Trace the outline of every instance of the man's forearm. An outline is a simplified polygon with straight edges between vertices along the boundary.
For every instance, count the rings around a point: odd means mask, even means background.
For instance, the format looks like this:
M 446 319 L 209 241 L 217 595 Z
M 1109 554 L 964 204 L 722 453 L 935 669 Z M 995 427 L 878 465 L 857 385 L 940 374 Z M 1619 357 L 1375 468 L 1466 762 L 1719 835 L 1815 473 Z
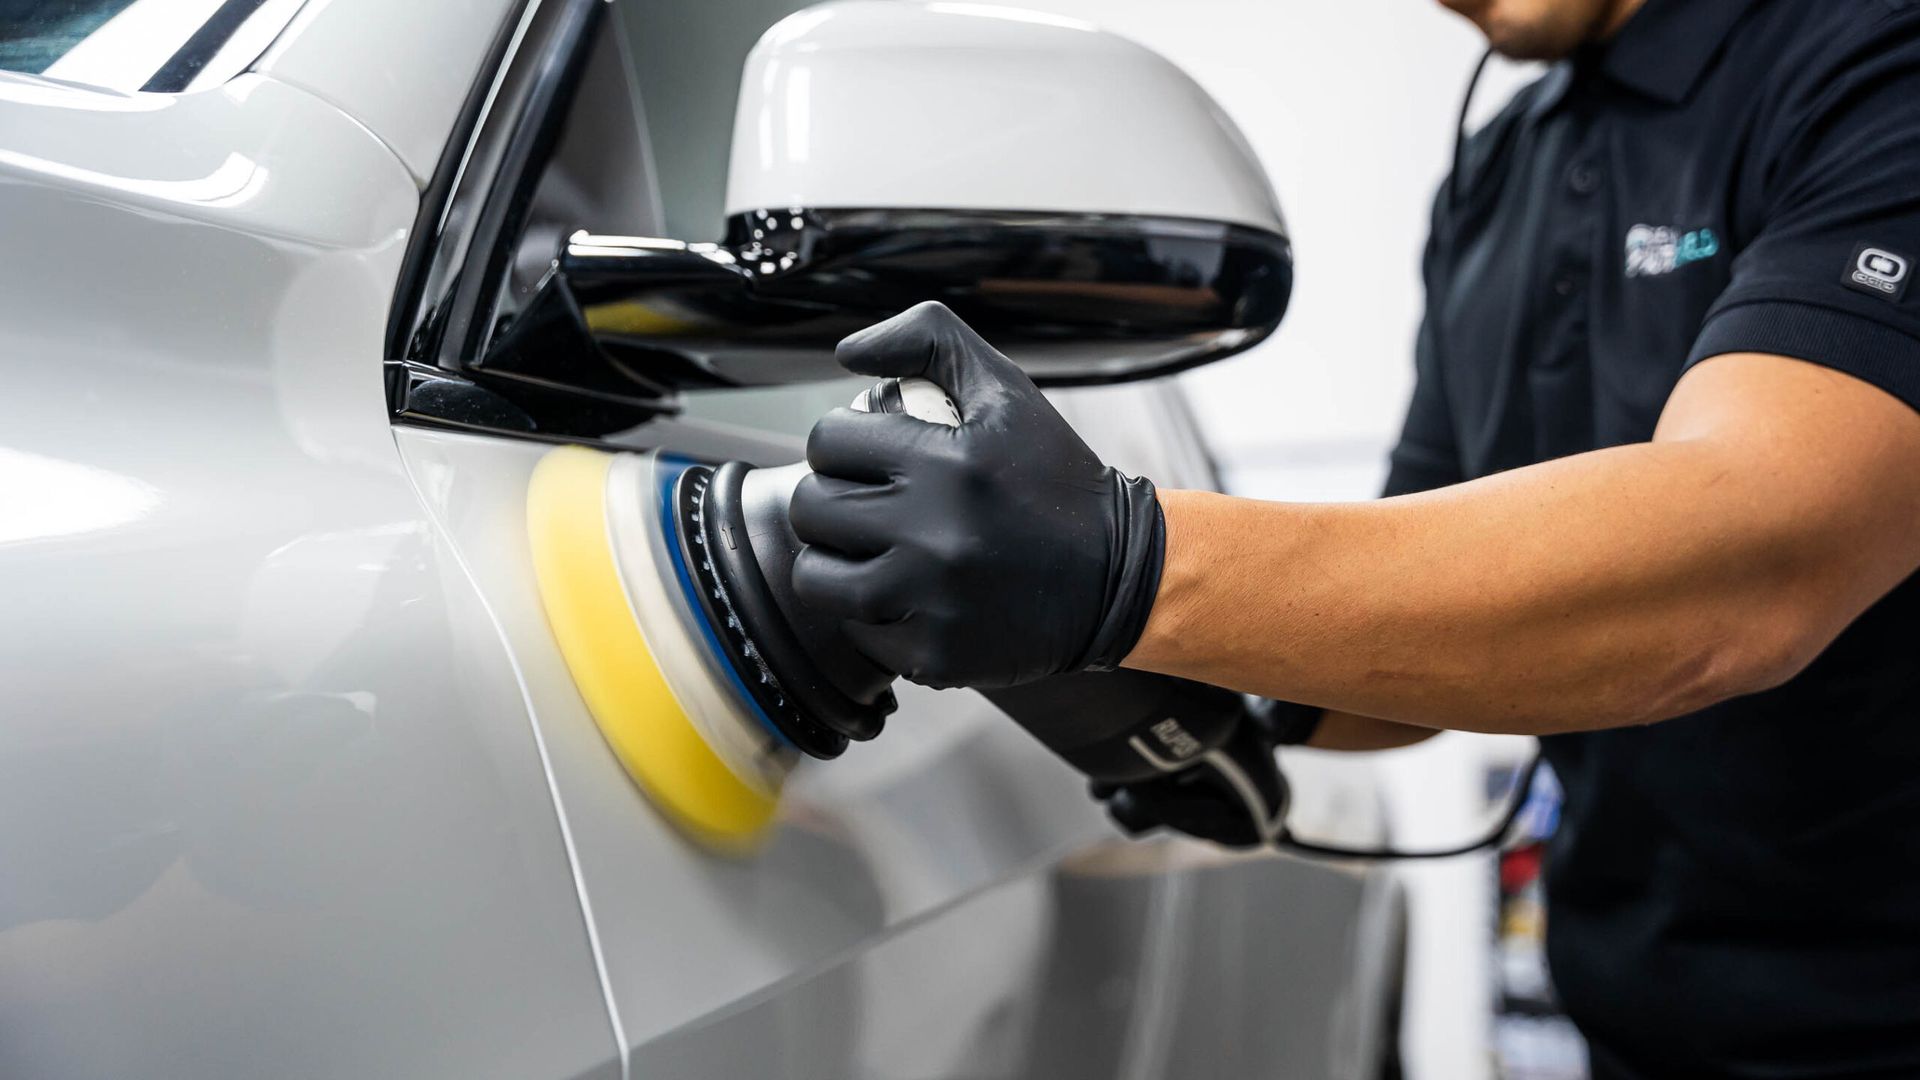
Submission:
M 1648 722 L 1704 705 L 1745 672 L 1730 643 L 1753 640 L 1766 613 L 1740 601 L 1760 584 L 1725 551 L 1723 534 L 1642 483 L 1646 475 L 1672 472 L 1670 448 L 1649 444 L 1586 455 L 1436 492 L 1366 504 L 1282 505 L 1186 491 L 1162 494 L 1169 540 L 1159 599 L 1128 664 L 1276 697 L 1431 727 L 1534 732 Z
M 1830 473 L 1780 466 L 1749 446 L 1682 438 L 1583 454 L 1424 494 L 1361 504 L 1304 505 L 1260 502 L 1194 492 L 1166 492 L 1167 556 L 1157 604 L 1128 665 L 1231 686 L 1249 692 L 1428 727 L 1540 734 L 1652 722 L 1778 683 L 1802 667 L 1856 615 L 1912 570 L 1910 543 L 1880 544 L 1864 555 L 1835 539 L 1910 534 L 1914 506 L 1851 498 L 1836 476 L 1870 484 L 1857 462 L 1834 462 Z

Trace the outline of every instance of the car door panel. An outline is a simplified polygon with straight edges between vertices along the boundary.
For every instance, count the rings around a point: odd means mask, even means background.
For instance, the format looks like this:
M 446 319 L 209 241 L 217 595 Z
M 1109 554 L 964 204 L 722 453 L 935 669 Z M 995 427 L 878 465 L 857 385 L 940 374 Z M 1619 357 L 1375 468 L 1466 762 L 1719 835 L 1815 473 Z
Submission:
M 497 692 L 505 660 L 496 638 L 471 633 L 478 594 L 449 565 L 395 457 L 378 367 L 388 306 L 418 196 L 413 179 L 370 132 L 309 93 L 251 74 L 212 90 L 146 100 L 21 78 L 0 87 L 0 246 L 15 256 L 0 266 L 0 598 L 0 1076 L 612 1076 L 620 1067 L 567 858 L 521 699 Z

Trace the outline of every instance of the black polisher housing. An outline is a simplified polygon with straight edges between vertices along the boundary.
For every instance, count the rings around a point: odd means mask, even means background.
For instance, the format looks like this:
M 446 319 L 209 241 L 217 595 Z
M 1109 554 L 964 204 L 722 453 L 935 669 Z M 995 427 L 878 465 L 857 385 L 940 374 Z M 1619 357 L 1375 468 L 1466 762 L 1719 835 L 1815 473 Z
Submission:
M 839 620 L 816 613 L 793 594 L 791 568 L 802 546 L 788 523 L 788 507 L 795 484 L 807 473 L 805 464 L 760 470 L 738 461 L 714 467 L 695 466 L 682 473 L 673 492 L 674 522 L 683 557 L 697 580 L 700 603 L 730 662 L 762 710 L 801 751 L 818 758 L 838 757 L 850 742 L 873 739 L 897 704 L 890 687 L 895 677 L 860 654 L 843 633 Z

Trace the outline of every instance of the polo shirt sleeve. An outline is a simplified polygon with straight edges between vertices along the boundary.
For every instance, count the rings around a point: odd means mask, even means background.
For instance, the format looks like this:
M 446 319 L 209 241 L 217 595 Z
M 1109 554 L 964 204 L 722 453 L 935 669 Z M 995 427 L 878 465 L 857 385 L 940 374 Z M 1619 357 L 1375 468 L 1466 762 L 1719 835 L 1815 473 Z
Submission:
M 1780 355 L 1826 365 L 1873 384 L 1920 410 L 1920 234 L 1920 19 L 1907 16 L 1887 18 L 1829 52 L 1830 61 L 1805 74 L 1765 124 L 1754 162 L 1763 170 L 1760 227 L 1733 262 L 1731 283 L 1708 311 L 1686 366 L 1721 354 L 1747 352 Z

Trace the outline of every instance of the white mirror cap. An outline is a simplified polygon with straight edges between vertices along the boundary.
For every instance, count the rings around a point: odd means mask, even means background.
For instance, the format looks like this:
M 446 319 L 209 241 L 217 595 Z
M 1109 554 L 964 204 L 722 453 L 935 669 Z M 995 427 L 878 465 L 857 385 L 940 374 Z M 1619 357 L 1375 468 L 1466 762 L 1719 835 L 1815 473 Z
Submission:
M 1209 95 L 1175 65 L 1145 47 L 1076 20 L 982 3 L 901 0 L 838 0 L 804 9 L 770 28 L 747 58 L 736 117 L 725 206 L 728 216 L 769 208 L 999 210 L 1179 217 L 1240 224 L 1284 235 L 1286 228 L 1268 180 L 1242 134 Z

